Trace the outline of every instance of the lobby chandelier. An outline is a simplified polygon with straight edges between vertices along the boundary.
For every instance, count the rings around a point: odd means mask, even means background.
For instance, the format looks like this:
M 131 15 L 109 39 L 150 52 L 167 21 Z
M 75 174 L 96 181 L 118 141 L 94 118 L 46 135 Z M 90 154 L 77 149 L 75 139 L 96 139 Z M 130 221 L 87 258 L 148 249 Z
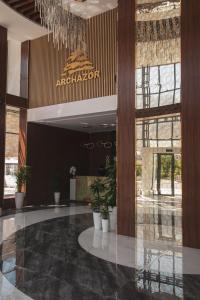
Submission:
M 64 0 L 64 4 L 62 0 L 35 0 L 35 7 L 39 10 L 41 21 L 41 25 L 47 29 L 49 34 L 52 33 L 53 43 L 59 48 L 65 47 L 71 50 L 80 49 L 85 49 L 85 21 L 81 18 L 72 14 L 70 8 L 70 4 L 71 0 Z

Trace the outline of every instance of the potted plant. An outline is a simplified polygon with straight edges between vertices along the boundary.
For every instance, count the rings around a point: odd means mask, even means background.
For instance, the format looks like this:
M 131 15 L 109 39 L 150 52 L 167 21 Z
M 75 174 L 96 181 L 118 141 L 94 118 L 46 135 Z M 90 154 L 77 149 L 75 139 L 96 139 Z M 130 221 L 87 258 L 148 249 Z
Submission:
M 75 166 L 71 166 L 69 170 L 70 178 L 70 200 L 74 200 L 72 201 L 76 200 L 76 176 L 77 168 Z
M 75 166 L 71 166 L 69 171 L 70 177 L 70 178 L 75 179 L 76 178 L 76 174 L 77 170 Z
M 110 213 L 109 211 L 110 217 L 110 228 L 111 230 L 115 230 L 116 229 L 117 221 L 117 216 L 116 197 L 116 160 L 114 159 L 106 168 L 106 178 L 107 176 L 105 187 L 106 185 L 106 189 L 105 196 L 109 207 Z
M 91 205 L 93 213 L 93 217 L 94 227 L 96 230 L 101 230 L 101 220 L 100 207 L 99 203 L 97 199 L 93 199 Z
M 23 205 L 25 194 L 25 192 L 23 192 L 24 188 L 25 185 L 30 178 L 30 167 L 25 165 L 25 166 L 20 167 L 16 173 L 15 176 L 16 177 L 17 191 L 15 194 L 15 199 L 16 209 L 20 209 L 24 206 Z
M 109 226 L 109 210 L 107 205 L 103 205 L 101 208 L 102 225 L 102 229 L 104 233 L 108 232 Z
M 105 190 L 105 185 L 103 181 L 99 179 L 95 179 L 93 183 L 90 187 L 92 193 L 94 197 L 92 200 L 91 206 L 93 211 L 93 215 L 94 227 L 95 229 L 100 230 L 101 228 L 101 214 L 100 210 L 102 202 L 103 202 L 103 194 Z
M 60 172 L 55 172 L 53 177 L 53 181 L 54 197 L 54 201 L 56 205 L 59 205 L 60 201 L 61 189 L 62 178 L 60 174 L 58 173 Z

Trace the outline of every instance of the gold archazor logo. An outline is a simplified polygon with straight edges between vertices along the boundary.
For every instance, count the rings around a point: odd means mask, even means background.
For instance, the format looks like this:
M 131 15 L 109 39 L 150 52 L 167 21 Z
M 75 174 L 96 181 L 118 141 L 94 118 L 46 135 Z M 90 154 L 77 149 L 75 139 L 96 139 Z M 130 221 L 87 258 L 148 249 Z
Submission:
M 96 70 L 95 69 L 93 65 L 89 60 L 83 50 L 77 50 L 71 54 L 68 58 L 66 64 L 65 64 L 63 73 L 61 75 L 61 79 L 57 80 L 56 87 L 68 85 L 76 83 L 94 79 L 100 78 L 100 71 Z

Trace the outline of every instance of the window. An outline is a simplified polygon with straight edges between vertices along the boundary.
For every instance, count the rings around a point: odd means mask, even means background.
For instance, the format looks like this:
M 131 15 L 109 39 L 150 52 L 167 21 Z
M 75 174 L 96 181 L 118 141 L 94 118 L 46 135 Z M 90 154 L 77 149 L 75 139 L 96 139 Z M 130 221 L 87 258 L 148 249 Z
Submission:
M 17 170 L 18 166 L 18 162 L 19 140 L 19 126 L 20 110 L 17 108 L 9 106 L 7 106 L 6 109 L 6 130 L 5 163 L 5 170 L 4 191 L 4 196 L 10 196 L 14 195 L 16 189 L 15 174 Z
M 175 63 L 171 64 L 162 65 L 154 66 L 149 66 L 140 68 L 136 70 L 136 104 L 137 109 L 156 107 L 160 107 L 160 106 L 173 104 L 180 103 L 180 63 Z

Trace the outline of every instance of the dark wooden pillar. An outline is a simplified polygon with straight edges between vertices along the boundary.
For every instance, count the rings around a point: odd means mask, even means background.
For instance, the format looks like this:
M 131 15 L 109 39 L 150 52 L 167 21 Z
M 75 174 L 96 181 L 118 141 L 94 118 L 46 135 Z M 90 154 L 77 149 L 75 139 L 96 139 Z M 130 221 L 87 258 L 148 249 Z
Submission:
M 184 246 L 200 248 L 200 87 L 200 16 L 200 0 L 182 0 L 182 22 L 181 26 L 182 32 L 181 41 L 182 85 L 182 135 L 183 173 L 182 177 L 183 183 L 183 198 L 182 202 L 183 210 L 183 242 Z
M 118 3 L 118 117 L 117 140 L 117 195 L 118 217 L 118 234 L 130 236 L 135 236 L 135 23 L 135 0 L 119 0 Z
M 29 88 L 29 62 L 30 42 L 26 41 L 22 43 L 21 48 L 21 68 L 20 89 L 20 97 L 24 98 L 27 102 L 27 106 L 28 108 Z M 19 144 L 19 166 L 25 165 L 26 161 L 26 156 L 27 136 L 27 109 L 25 108 L 20 108 L 20 123 Z
M 7 72 L 7 29 L 3 27 L 0 26 L 0 206 L 2 207 L 3 202 L 4 190 L 4 180 L 5 158 L 5 117 L 6 109 L 5 104 L 6 94 Z

